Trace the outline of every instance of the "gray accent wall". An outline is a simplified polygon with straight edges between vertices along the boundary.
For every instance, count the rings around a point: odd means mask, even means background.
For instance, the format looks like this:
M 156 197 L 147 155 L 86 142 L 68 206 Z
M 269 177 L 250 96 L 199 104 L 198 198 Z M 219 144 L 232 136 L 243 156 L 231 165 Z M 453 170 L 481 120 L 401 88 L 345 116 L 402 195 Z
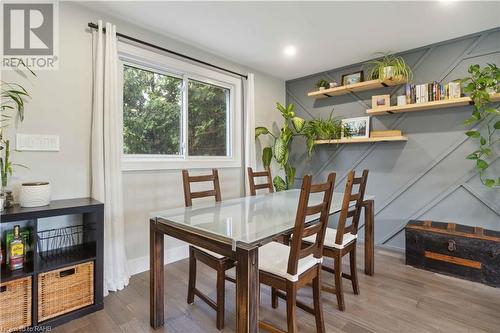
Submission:
M 474 169 L 474 164 L 464 158 L 476 148 L 476 143 L 463 135 L 466 128 L 462 123 L 470 116 L 473 106 L 456 107 L 417 112 L 371 117 L 371 130 L 400 129 L 408 136 L 408 142 L 389 142 L 337 145 L 318 145 L 312 158 L 306 157 L 304 141 L 296 140 L 293 144 L 292 162 L 297 166 L 297 185 L 304 174 L 312 174 L 317 182 L 323 180 L 330 171 L 337 172 L 337 191 L 343 191 L 347 173 L 351 168 L 360 171 L 366 168 L 370 171 L 366 193 L 375 195 L 375 239 L 379 246 L 400 250 L 404 250 L 404 226 L 411 219 L 427 219 L 439 221 L 448 221 L 500 230 L 500 189 L 485 189 Z M 500 28 L 487 31 L 401 53 L 414 72 L 413 83 L 418 84 L 436 81 L 444 83 L 467 76 L 467 69 L 472 64 L 500 63 Z M 307 93 L 315 89 L 314 85 L 320 78 L 340 82 L 341 76 L 361 69 L 363 64 L 354 64 L 286 82 L 286 102 L 295 104 L 297 115 L 307 119 L 332 116 L 342 118 L 366 116 L 366 109 L 371 108 L 371 95 L 391 94 L 392 105 L 396 105 L 396 96 L 404 94 L 404 86 L 389 87 L 317 100 L 307 97 Z M 494 175 L 500 175 L 500 164 L 496 158 L 490 165 Z M 334 226 L 336 217 L 331 219 Z M 480 123 L 479 128 L 486 124 Z

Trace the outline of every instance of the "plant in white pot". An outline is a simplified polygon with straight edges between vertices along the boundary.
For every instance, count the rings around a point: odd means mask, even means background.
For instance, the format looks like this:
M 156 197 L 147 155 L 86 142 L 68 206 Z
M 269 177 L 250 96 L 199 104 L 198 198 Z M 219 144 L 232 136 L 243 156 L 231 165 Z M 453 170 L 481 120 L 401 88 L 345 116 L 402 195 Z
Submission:
M 408 66 L 403 58 L 390 53 L 379 52 L 377 55 L 382 56 L 377 59 L 368 62 L 364 65 L 368 68 L 368 77 L 371 79 L 390 80 L 388 79 L 397 80 L 403 80 L 408 82 L 412 80 L 413 76 L 413 73 L 410 67 Z
M 316 87 L 318 90 L 322 90 L 330 88 L 330 86 L 329 82 L 323 79 L 321 79 L 316 83 Z

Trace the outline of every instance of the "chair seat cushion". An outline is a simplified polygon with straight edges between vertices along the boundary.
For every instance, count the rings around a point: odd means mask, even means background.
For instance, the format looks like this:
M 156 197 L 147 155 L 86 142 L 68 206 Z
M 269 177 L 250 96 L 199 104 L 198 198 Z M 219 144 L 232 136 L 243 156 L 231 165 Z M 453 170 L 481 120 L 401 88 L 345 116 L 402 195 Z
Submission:
M 357 239 L 357 235 L 352 235 L 354 234 L 348 233 L 344 234 L 342 244 L 336 244 L 335 242 L 337 231 L 336 229 L 332 228 L 327 228 L 326 231 L 324 245 L 326 247 L 334 247 L 332 248 L 342 249 L 353 241 Z M 304 242 L 312 243 L 315 242 L 316 236 L 317 235 L 313 235 L 303 239 Z
M 201 251 L 217 259 L 223 259 L 224 257 L 224 256 L 219 254 L 203 248 L 198 246 L 192 245 L 192 246 Z
M 271 242 L 259 248 L 259 270 L 273 274 L 293 282 L 298 281 L 300 275 L 317 264 L 322 262 L 322 258 L 316 259 L 312 254 L 299 260 L 297 274 L 293 275 L 287 273 L 288 263 L 290 251 L 291 247 L 277 242 Z

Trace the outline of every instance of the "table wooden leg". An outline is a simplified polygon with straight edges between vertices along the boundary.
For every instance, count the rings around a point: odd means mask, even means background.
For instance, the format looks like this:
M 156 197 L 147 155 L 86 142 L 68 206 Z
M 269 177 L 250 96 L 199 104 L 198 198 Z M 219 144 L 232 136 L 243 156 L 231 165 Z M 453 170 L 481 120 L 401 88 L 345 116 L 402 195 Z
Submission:
M 157 231 L 156 226 L 156 220 L 151 218 L 150 223 L 150 325 L 155 329 L 159 328 L 164 325 L 164 237 L 163 233 Z
M 364 202 L 365 216 L 365 232 L 364 237 L 365 265 L 365 274 L 370 275 L 370 276 L 374 275 L 374 213 L 374 200 L 367 200 Z
M 258 332 L 259 292 L 258 250 L 258 248 L 248 250 L 237 248 L 236 254 L 237 260 L 236 277 L 237 275 L 236 296 L 237 315 L 236 326 L 236 333 L 254 333 Z

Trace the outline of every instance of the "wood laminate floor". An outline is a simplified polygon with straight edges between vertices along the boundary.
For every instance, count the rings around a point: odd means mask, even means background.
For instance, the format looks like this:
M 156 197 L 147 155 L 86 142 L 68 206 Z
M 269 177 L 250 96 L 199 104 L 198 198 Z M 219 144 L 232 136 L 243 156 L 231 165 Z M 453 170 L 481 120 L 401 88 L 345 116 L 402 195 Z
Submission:
M 448 333 L 473 332 L 500 332 L 500 290 L 475 283 L 456 279 L 409 267 L 404 265 L 404 258 L 401 254 L 382 250 L 376 250 L 375 276 L 369 277 L 362 273 L 362 262 L 358 262 L 361 294 L 356 296 L 352 292 L 350 281 L 344 279 L 346 306 L 346 312 L 338 311 L 334 295 L 323 292 L 323 308 L 327 332 L 361 333 L 366 332 L 444 332 Z M 61 326 L 53 331 L 62 333 L 79 332 L 153 332 L 149 325 L 149 272 L 145 272 L 132 277 L 128 287 L 105 298 L 105 309 Z M 186 259 L 166 266 L 166 323 L 163 331 L 174 333 L 186 333 L 219 332 L 215 327 L 215 312 L 200 300 L 196 299 L 193 305 L 186 305 L 187 276 L 188 263 Z M 261 290 L 260 318 L 286 329 L 285 305 L 281 299 L 279 309 L 272 309 L 270 305 L 270 289 L 263 286 Z M 235 286 L 228 282 L 226 300 L 226 327 L 222 332 L 234 332 L 235 327 L 234 312 Z M 199 263 L 198 276 L 198 286 L 203 290 L 208 291 L 211 296 L 215 296 L 215 276 L 211 270 Z M 299 309 L 299 332 L 315 332 L 314 317 Z M 311 288 L 307 287 L 299 291 L 300 299 L 312 303 Z M 323 272 L 323 283 L 333 283 L 333 276 Z

